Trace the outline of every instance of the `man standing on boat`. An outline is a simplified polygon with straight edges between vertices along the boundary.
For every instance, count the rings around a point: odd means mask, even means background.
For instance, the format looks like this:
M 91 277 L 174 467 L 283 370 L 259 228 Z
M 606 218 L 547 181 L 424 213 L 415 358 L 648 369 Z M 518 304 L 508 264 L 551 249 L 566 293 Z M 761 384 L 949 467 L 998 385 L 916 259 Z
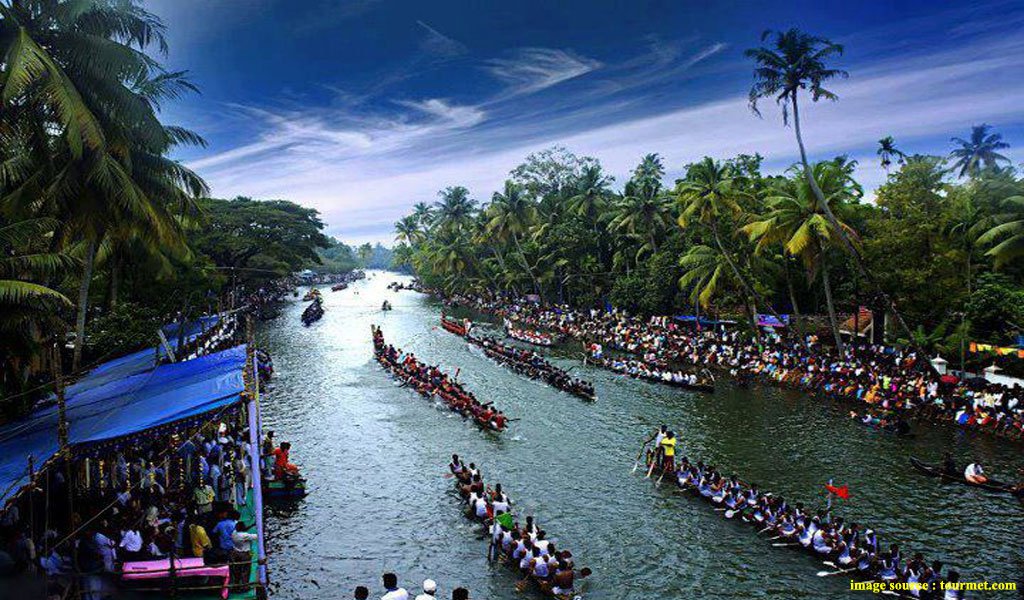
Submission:
M 662 458 L 662 468 L 663 472 L 670 472 L 674 471 L 674 455 L 677 442 L 674 431 L 668 431 L 660 442 Z

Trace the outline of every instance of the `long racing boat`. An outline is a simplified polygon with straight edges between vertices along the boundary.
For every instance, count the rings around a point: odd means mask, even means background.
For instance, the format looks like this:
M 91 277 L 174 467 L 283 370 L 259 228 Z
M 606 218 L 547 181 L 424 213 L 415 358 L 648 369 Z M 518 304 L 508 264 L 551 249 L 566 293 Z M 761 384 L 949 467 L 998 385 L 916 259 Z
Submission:
M 608 358 L 596 357 L 586 354 L 583 359 L 585 364 L 607 369 L 620 375 L 695 391 L 710 393 L 714 392 L 713 380 L 709 384 L 708 380 L 693 382 L 685 380 L 680 377 L 675 377 L 667 367 L 664 371 L 640 370 L 630 372 L 628 362 L 641 363 L 633 359 L 626 361 L 621 361 L 625 366 L 617 366 L 616 362 Z M 667 372 L 668 378 L 664 376 Z
M 468 332 L 468 327 L 466 324 L 452 319 L 448 319 L 443 313 L 441 316 L 441 325 L 445 330 L 458 336 L 465 337 Z
M 494 408 L 492 402 L 482 404 L 458 382 L 435 367 L 429 367 L 385 342 L 380 327 L 372 326 L 375 359 L 379 364 L 401 382 L 403 387 L 409 386 L 425 397 L 439 399 L 451 410 L 460 414 L 465 418 L 472 418 L 475 424 L 486 431 L 501 432 L 507 428 L 510 421 L 503 412 Z
M 466 508 L 463 513 L 466 517 L 482 526 L 489 541 L 487 556 L 489 560 L 503 563 L 523 578 L 516 585 L 517 592 L 523 592 L 531 584 L 546 596 L 560 600 L 578 600 L 582 598 L 575 585 L 575 580 L 588 577 L 592 571 L 588 568 L 580 569 L 577 575 L 572 553 L 565 549 L 556 549 L 554 541 L 549 541 L 544 531 L 535 524 L 532 516 L 527 516 L 522 526 L 517 519 L 511 500 L 498 483 L 493 488 L 486 485 L 472 462 L 468 467 L 455 454 L 446 477 L 453 477 L 456 491 Z
M 593 385 L 580 379 L 573 379 L 567 371 L 558 368 L 533 351 L 525 350 L 506 345 L 492 336 L 476 336 L 469 334 L 466 337 L 467 342 L 480 348 L 491 359 L 517 373 L 531 379 L 542 381 L 556 388 L 588 401 L 596 401 L 597 397 Z

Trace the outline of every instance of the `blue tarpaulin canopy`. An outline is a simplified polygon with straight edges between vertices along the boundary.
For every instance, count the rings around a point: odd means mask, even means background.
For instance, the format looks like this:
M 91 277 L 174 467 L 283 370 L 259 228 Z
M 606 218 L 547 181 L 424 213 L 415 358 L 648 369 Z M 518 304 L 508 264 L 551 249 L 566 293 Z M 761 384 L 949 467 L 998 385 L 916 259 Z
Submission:
M 67 387 L 66 398 L 101 385 L 139 373 L 152 370 L 156 363 L 158 356 L 165 356 L 161 346 L 149 348 L 100 364 L 77 382 Z M 184 342 L 189 342 L 204 331 L 214 326 L 221 318 L 213 314 L 185 324 Z M 177 323 L 163 325 L 162 329 L 172 349 L 177 350 L 178 333 L 179 327 Z M 55 396 L 51 395 L 46 401 L 53 404 L 56 400 Z
M 150 360 L 148 369 L 137 371 L 138 356 L 132 355 L 106 363 L 66 390 L 66 406 L 70 445 L 81 445 L 133 434 L 209 412 L 237 402 L 244 387 L 242 374 L 246 358 L 245 345 L 186 361 L 154 367 Z M 0 507 L 27 482 L 27 458 L 31 455 L 38 467 L 58 453 L 58 409 L 54 404 L 37 409 L 25 419 L 10 423 L 0 428 Z
M 737 322 L 730 320 L 716 320 L 703 317 L 699 317 L 699 323 L 701 325 L 735 324 Z M 693 322 L 698 321 L 698 317 L 694 315 L 678 315 L 673 317 L 676 320 L 683 322 Z

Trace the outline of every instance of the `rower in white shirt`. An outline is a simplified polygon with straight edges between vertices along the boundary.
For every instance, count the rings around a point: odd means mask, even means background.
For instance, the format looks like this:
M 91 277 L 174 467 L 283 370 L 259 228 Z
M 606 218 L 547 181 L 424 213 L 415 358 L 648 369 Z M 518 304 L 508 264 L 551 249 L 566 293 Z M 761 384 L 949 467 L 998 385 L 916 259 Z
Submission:
M 982 465 L 976 461 L 968 465 L 965 470 L 964 475 L 966 480 L 972 483 L 983 483 L 987 482 L 987 477 L 984 473 Z

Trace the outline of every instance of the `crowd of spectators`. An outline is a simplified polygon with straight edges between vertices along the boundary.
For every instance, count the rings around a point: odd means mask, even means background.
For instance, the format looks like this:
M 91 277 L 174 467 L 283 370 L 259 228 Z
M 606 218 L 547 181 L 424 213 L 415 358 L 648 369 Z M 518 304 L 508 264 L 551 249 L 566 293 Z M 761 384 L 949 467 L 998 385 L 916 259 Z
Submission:
M 379 600 L 434 600 L 438 599 L 438 584 L 432 579 L 425 579 L 422 584 L 422 592 L 414 597 L 407 589 L 399 585 L 399 581 L 397 575 L 393 573 L 384 573 L 382 577 L 382 584 L 384 591 Z M 451 600 L 470 600 L 468 589 L 461 587 L 455 587 L 451 593 Z M 371 591 L 365 586 L 356 586 L 353 597 L 356 600 L 368 600 Z
M 68 469 L 57 464 L 38 477 L 35 486 L 9 504 L 0 519 L 0 570 L 5 575 L 42 576 L 48 597 L 60 597 L 75 585 L 85 599 L 98 600 L 112 596 L 122 580 L 126 564 L 141 561 L 164 561 L 199 558 L 202 565 L 229 565 L 231 590 L 237 591 L 249 588 L 253 544 L 257 537 L 249 503 L 252 484 L 249 436 L 240 410 L 192 428 L 173 430 L 128 440 L 80 454 Z M 192 586 L 222 588 L 223 582 L 201 581 L 178 585 L 179 590 Z M 186 568 L 177 572 L 178 577 L 190 577 Z
M 752 335 L 724 326 L 701 328 L 665 316 L 643 317 L 631 315 L 621 310 L 575 309 L 565 305 L 547 305 L 506 296 L 455 295 L 446 299 L 450 304 L 461 305 L 538 329 L 546 329 L 589 344 L 596 343 L 659 364 L 684 364 L 725 369 L 742 380 L 758 380 L 856 401 L 923 420 L 939 421 L 1016 440 L 1024 439 L 1024 389 L 973 379 L 963 380 L 950 376 L 941 376 L 930 368 L 927 357 L 920 357 L 910 348 L 869 343 L 853 338 L 840 354 L 834 346 L 823 344 L 812 334 L 796 341 L 773 330 L 765 330 L 759 344 Z

